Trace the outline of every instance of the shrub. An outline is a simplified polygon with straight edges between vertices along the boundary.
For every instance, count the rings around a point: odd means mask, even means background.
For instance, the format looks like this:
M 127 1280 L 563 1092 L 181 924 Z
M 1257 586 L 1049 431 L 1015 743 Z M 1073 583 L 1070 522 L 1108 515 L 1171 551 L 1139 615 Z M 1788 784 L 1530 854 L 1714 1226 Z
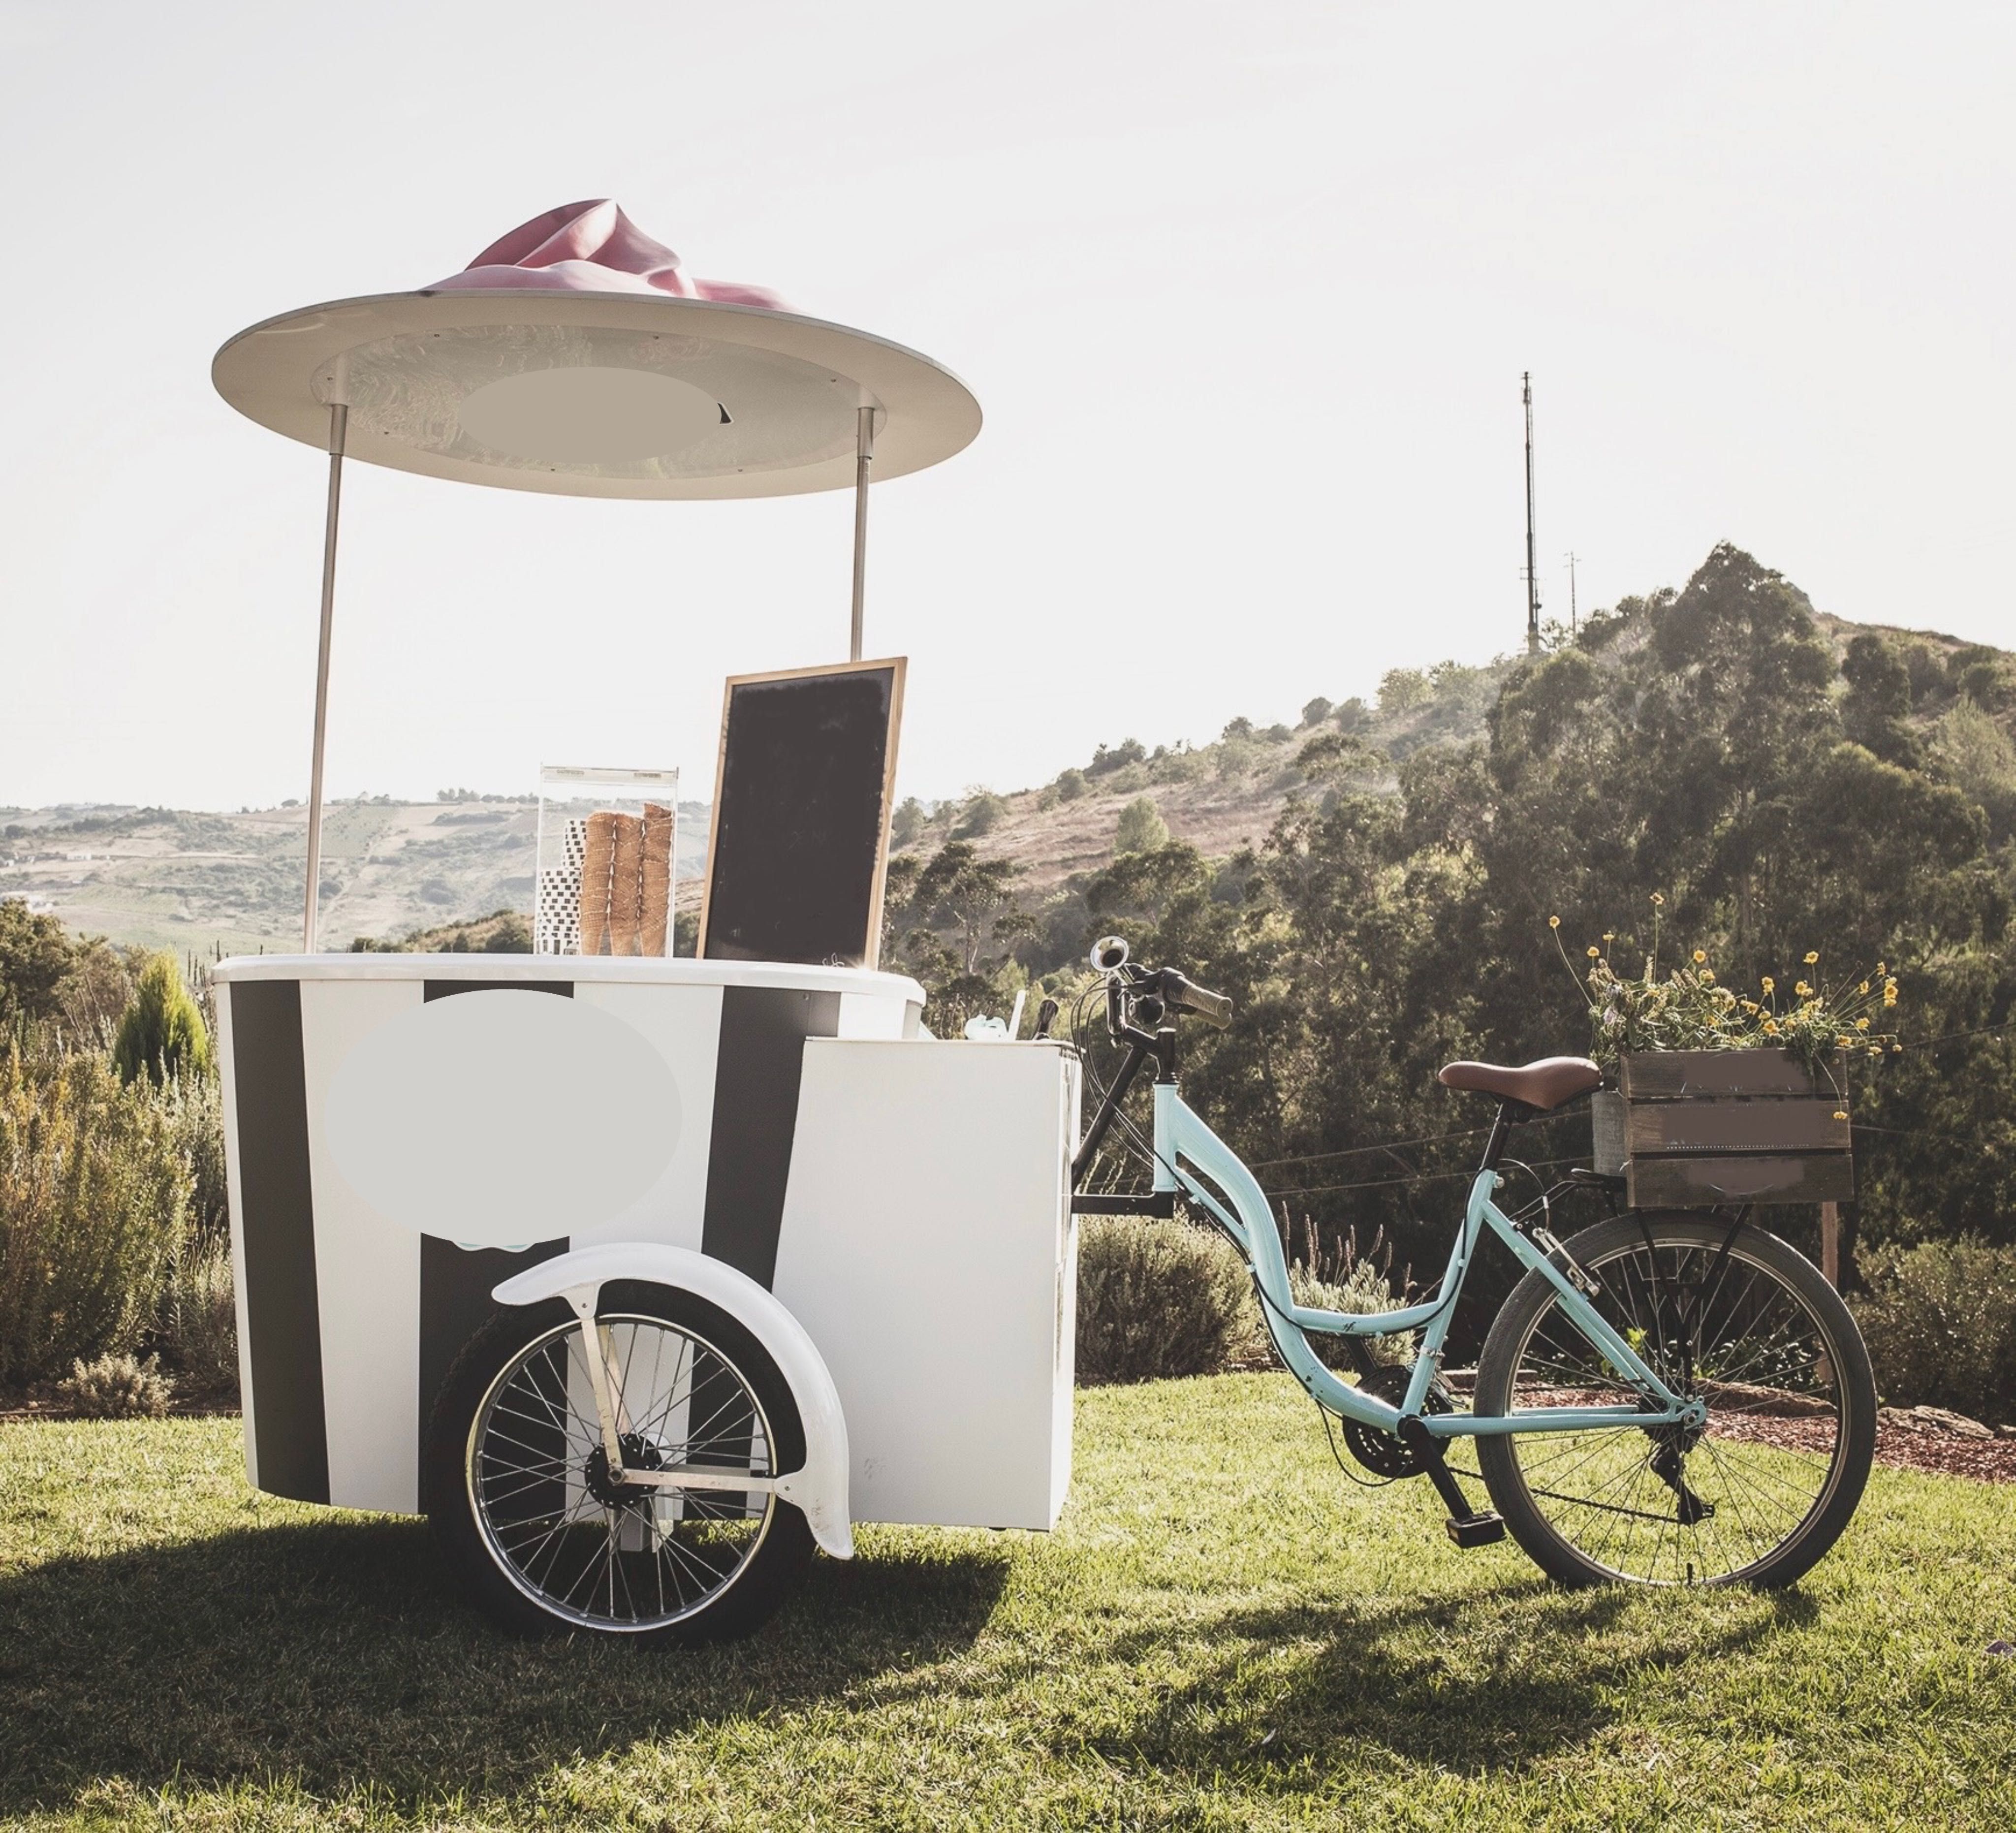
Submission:
M 1249 1340 L 1253 1326 L 1249 1278 L 1245 1266 L 1228 1242 L 1184 1221 L 1093 1216 L 1084 1222 L 1080 1237 L 1076 1334 L 1077 1377 L 1085 1385 L 1218 1373 Z
M 981 837 L 992 830 L 1007 812 L 1007 805 L 1003 798 L 985 789 L 974 792 L 966 805 L 954 830 L 955 837 L 970 838 Z
M 211 1062 L 209 1038 L 200 1010 L 186 986 L 178 964 L 171 956 L 160 953 L 148 958 L 121 1023 L 112 1057 L 122 1079 L 129 1083 L 143 1071 L 156 1082 L 210 1071 Z
M 1395 1309 L 1402 1302 L 1391 1289 L 1388 1277 L 1369 1260 L 1362 1260 L 1337 1280 L 1329 1280 L 1310 1273 L 1298 1262 L 1290 1269 L 1291 1293 L 1295 1304 L 1303 1307 L 1363 1314 Z M 1377 1362 L 1402 1366 L 1412 1363 L 1416 1353 L 1416 1338 L 1413 1332 L 1360 1339 Z M 1334 1370 L 1352 1367 L 1347 1344 L 1339 1337 L 1312 1332 L 1308 1338 L 1320 1359 Z
M 1085 773 L 1078 768 L 1071 767 L 1062 771 L 1056 780 L 1055 787 L 1059 799 L 1066 801 L 1075 801 L 1085 794 L 1087 786 Z
M 1319 725 L 1329 718 L 1334 709 L 1333 704 L 1327 697 L 1318 696 L 1306 702 L 1301 711 L 1301 723 L 1304 728 Z
M 167 1083 L 159 1092 L 155 1104 L 166 1122 L 171 1148 L 180 1158 L 189 1177 L 187 1217 L 190 1241 L 197 1251 L 228 1245 L 229 1230 L 226 1160 L 221 1117 L 221 1084 L 216 1075 L 189 1075 Z
M 160 1373 L 158 1356 L 150 1355 L 143 1363 L 130 1354 L 104 1355 L 88 1363 L 81 1359 L 74 1360 L 72 1375 L 59 1384 L 58 1394 L 84 1417 L 107 1418 L 164 1417 L 174 1391 L 173 1378 Z
M 1976 1237 L 1867 1253 L 1861 1261 L 1864 1291 L 1851 1302 L 1870 1351 L 1878 1386 L 1885 1400 L 1903 1405 L 1931 1404 L 1998 1423 L 2016 1418 L 2016 1248 L 1992 1246 Z
M 145 1080 L 125 1086 L 101 1053 L 74 1053 L 30 1073 L 16 1049 L 0 1078 L 0 1384 L 53 1378 L 75 1358 L 130 1352 L 154 1324 L 168 1276 L 185 1239 L 191 1175 L 157 1091 Z
M 1115 855 L 1157 852 L 1168 843 L 1170 831 L 1152 799 L 1143 795 L 1126 805 L 1121 812 L 1118 823 L 1114 848 Z
M 160 1315 L 160 1338 L 163 1349 L 186 1386 L 203 1393 L 228 1393 L 236 1390 L 239 1374 L 235 1298 L 229 1247 L 222 1243 L 187 1252 L 173 1270 Z

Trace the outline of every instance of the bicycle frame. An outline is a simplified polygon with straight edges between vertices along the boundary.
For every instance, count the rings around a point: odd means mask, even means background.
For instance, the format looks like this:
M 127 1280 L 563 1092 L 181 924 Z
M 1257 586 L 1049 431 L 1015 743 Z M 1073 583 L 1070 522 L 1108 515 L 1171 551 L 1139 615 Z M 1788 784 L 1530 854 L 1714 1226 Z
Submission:
M 1319 1405 L 1344 1417 L 1395 1434 L 1411 1417 L 1435 1439 L 1590 1429 L 1605 1427 L 1701 1426 L 1706 1417 L 1705 1403 L 1678 1396 L 1605 1321 L 1566 1273 L 1492 1201 L 1501 1178 L 1492 1169 L 1481 1169 L 1472 1183 L 1464 1219 L 1436 1295 L 1427 1302 L 1384 1313 L 1355 1314 L 1298 1306 L 1293 1301 L 1283 1251 L 1265 1195 L 1243 1161 L 1183 1101 L 1172 1079 L 1154 1084 L 1154 1190 L 1182 1193 L 1199 1205 L 1239 1249 L 1252 1272 L 1270 1336 L 1286 1365 Z M 1476 1248 L 1487 1224 L 1521 1263 L 1554 1285 L 1569 1320 L 1640 1397 L 1640 1406 L 1514 1409 L 1499 1416 L 1424 1410 L 1456 1305 Z M 1366 1338 L 1417 1329 L 1424 1334 L 1407 1391 L 1397 1408 L 1342 1380 L 1321 1361 L 1309 1343 L 1308 1333 Z

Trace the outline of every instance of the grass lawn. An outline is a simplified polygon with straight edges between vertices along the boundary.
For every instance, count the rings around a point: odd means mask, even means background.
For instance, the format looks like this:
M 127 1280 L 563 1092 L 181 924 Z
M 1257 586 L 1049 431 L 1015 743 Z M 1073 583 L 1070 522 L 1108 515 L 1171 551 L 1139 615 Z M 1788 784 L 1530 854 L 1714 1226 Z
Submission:
M 2016 1813 L 2016 1662 L 1983 1652 L 1995 1636 L 2016 1637 L 2016 1491 L 1881 1469 L 1849 1536 L 1793 1594 L 1566 1594 L 1550 1588 L 1510 1545 L 1463 1554 L 1445 1543 L 1425 1484 L 1360 1490 L 1334 1468 L 1313 1411 L 1284 1376 L 1233 1376 L 1080 1395 L 1076 1488 L 1056 1536 L 869 1529 L 852 1565 L 823 1561 L 785 1614 L 752 1643 L 688 1655 L 506 1639 L 452 1597 L 421 1522 L 319 1511 L 253 1495 L 243 1482 L 236 1421 L 0 1425 L 0 1817 L 26 1826 L 1063 1827 L 1600 1828 L 2007 1827 Z

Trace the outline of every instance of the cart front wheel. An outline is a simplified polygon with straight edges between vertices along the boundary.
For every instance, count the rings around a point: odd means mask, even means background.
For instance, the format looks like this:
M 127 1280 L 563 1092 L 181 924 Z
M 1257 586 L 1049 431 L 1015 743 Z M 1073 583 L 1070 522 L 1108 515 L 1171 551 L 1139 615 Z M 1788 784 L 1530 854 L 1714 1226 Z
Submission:
M 690 1293 L 643 1282 L 611 1282 L 602 1289 L 597 1327 L 614 1394 L 623 1474 L 690 1469 L 695 1485 L 646 1485 L 614 1478 L 604 1444 L 579 1320 L 562 1300 L 502 1311 L 471 1339 L 449 1372 L 430 1422 L 424 1470 L 424 1502 L 438 1543 L 477 1603 L 510 1628 L 528 1635 L 585 1630 L 647 1644 L 693 1644 L 747 1635 L 773 1613 L 808 1563 L 814 1543 L 802 1513 L 765 1486 L 742 1490 L 722 1484 L 724 1475 L 765 1479 L 799 1468 L 806 1455 L 802 1425 L 787 1382 L 754 1336 L 725 1312 Z

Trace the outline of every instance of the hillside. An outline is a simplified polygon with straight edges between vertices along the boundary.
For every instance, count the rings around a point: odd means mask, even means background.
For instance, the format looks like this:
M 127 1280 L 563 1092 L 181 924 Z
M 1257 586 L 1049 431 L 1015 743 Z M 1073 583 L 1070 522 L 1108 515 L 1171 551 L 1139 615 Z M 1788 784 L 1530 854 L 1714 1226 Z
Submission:
M 0 808 L 0 896 L 19 895 L 56 913 L 68 927 L 121 942 L 225 953 L 298 945 L 307 816 L 301 805 L 223 814 L 135 807 L 64 805 L 38 810 Z M 390 937 L 513 906 L 530 911 L 535 862 L 538 805 L 534 798 L 484 798 L 415 804 L 383 798 L 330 804 L 323 823 L 323 934 L 331 945 L 345 945 L 353 936 Z M 675 874 L 697 888 L 706 846 L 707 805 L 682 802 Z
M 1012 862 L 1020 898 L 1040 903 L 1111 861 L 1121 810 L 1139 797 L 1150 798 L 1173 836 L 1216 858 L 1264 839 L 1289 797 L 1309 784 L 1296 760 L 1317 733 L 1343 731 L 1387 758 L 1383 786 L 1393 786 L 1393 766 L 1422 748 L 1478 740 L 1513 657 L 1473 668 L 1449 661 L 1424 671 L 1394 670 L 1373 702 L 1312 700 L 1296 726 L 1233 721 L 1216 740 L 1150 751 L 1125 738 L 1046 784 L 1003 794 L 981 789 L 932 804 L 906 801 L 895 819 L 895 851 L 928 857 L 954 837 L 971 840 L 982 855 Z M 126 943 L 228 953 L 289 946 L 297 935 L 306 811 L 297 805 L 233 813 L 65 804 L 36 810 L 0 808 L 0 896 L 23 896 L 74 929 Z M 530 911 L 538 805 L 531 798 L 461 797 L 423 803 L 377 798 L 331 804 L 324 826 L 324 935 L 334 946 L 358 937 L 398 938 L 508 908 Z M 1885 635 L 1927 679 L 1944 682 L 1969 667 L 2006 672 L 2004 653 L 1931 633 L 1853 624 L 1816 611 L 1816 623 L 1838 657 L 1864 631 Z M 706 845 L 707 805 L 682 801 L 675 871 L 679 907 L 697 908 Z M 1614 638 L 1603 638 L 1600 613 L 1592 655 L 1615 668 L 1644 639 L 1644 621 L 1618 617 Z M 1929 736 L 1944 700 L 1914 684 L 1913 724 Z

